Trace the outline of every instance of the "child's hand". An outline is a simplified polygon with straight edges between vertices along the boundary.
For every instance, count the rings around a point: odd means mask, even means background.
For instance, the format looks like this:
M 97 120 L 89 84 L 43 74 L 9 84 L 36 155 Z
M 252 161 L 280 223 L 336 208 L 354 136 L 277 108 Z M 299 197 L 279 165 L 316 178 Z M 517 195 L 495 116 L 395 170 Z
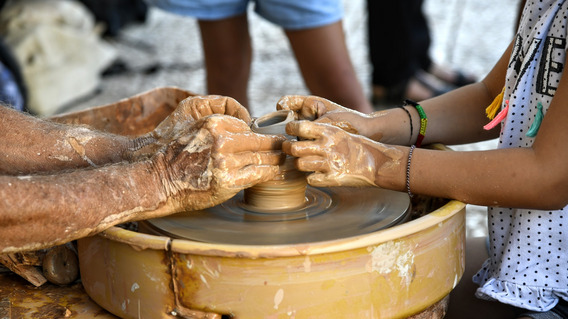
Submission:
M 340 128 L 352 134 L 358 134 L 369 138 L 375 141 L 380 141 L 382 134 L 378 128 L 370 125 L 371 121 L 371 117 L 365 114 L 354 112 L 331 111 L 327 113 L 314 122 L 329 124 Z
M 314 96 L 307 96 L 289 95 L 281 98 L 277 104 L 277 109 L 293 110 L 297 120 L 310 120 L 329 124 L 340 128 L 350 133 L 363 135 L 374 140 L 380 140 L 381 134 L 373 133 L 367 126 L 372 117 L 366 114 L 347 108 L 323 98 Z
M 333 111 L 337 111 L 348 112 L 363 115 L 365 114 L 347 108 L 323 98 L 315 96 L 288 95 L 281 98 L 277 103 L 277 110 L 291 110 L 295 112 L 297 120 L 315 120 L 327 113 Z
M 285 141 L 282 148 L 287 154 L 297 157 L 296 165 L 299 170 L 313 173 L 307 176 L 307 180 L 310 185 L 318 187 L 345 186 L 379 186 L 378 180 L 384 176 L 397 176 L 404 167 L 403 152 L 397 148 L 378 143 L 359 135 L 355 135 L 328 124 L 306 121 L 296 121 L 288 124 L 286 130 L 287 134 L 300 137 L 301 141 Z

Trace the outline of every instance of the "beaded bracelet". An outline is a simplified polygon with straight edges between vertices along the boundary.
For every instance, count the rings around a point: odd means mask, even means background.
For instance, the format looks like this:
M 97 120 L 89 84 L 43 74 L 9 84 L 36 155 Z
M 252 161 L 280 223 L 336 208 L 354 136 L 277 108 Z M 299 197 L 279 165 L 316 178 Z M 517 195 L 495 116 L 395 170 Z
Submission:
M 410 169 L 413 152 L 416 147 L 417 146 L 413 145 L 410 148 L 408 158 L 406 172 L 406 189 L 409 196 L 411 199 L 413 196 L 413 195 L 410 189 Z
M 403 106 L 397 106 L 400 108 L 405 111 L 408 116 L 410 125 L 410 132 L 409 143 L 411 142 L 413 135 L 413 128 L 412 117 L 409 111 Z
M 420 147 L 423 140 L 424 139 L 428 121 L 427 118 L 425 111 L 423 109 L 418 103 L 408 99 L 404 101 L 405 106 L 406 105 L 410 105 L 416 108 L 417 111 L 420 117 L 420 128 L 416 143 L 415 142 L 416 147 Z

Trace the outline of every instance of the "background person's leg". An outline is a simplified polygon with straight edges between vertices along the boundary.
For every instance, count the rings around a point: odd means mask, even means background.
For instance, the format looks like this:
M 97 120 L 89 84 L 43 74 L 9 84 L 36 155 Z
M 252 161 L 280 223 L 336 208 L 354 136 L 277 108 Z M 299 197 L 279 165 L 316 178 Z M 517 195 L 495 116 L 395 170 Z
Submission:
M 307 87 L 312 94 L 326 98 L 346 107 L 366 113 L 373 112 L 372 108 L 355 73 L 346 45 L 341 21 L 325 26 L 301 30 L 287 30 L 286 32 Z
M 241 15 L 221 20 L 210 21 L 204 20 L 199 20 L 207 77 L 207 88 L 208 94 L 215 94 L 233 97 L 244 106 L 248 108 L 248 97 L 247 93 L 252 59 L 252 46 L 248 28 L 247 14 Z

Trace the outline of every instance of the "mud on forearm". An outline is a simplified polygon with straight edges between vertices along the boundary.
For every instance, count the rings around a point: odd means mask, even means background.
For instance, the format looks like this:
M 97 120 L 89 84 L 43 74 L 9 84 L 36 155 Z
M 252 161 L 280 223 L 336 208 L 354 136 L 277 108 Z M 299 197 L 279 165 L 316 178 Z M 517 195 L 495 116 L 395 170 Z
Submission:
M 47 173 L 67 169 L 93 166 L 100 166 L 105 164 L 118 162 L 124 159 L 126 149 L 129 144 L 129 138 L 121 136 L 94 131 L 86 127 L 65 125 L 43 120 L 27 115 L 0 107 L 0 124 L 2 128 L 0 136 L 0 174 L 15 175 L 33 173 Z
M 0 177 L 0 197 L 4 199 L 0 204 L 0 253 L 13 251 L 38 249 L 62 243 L 99 232 L 116 224 L 129 220 L 147 217 L 152 211 L 156 216 L 168 210 L 166 199 L 161 193 L 161 186 L 149 162 L 141 162 L 131 165 L 116 164 L 97 169 L 78 170 L 56 175 Z

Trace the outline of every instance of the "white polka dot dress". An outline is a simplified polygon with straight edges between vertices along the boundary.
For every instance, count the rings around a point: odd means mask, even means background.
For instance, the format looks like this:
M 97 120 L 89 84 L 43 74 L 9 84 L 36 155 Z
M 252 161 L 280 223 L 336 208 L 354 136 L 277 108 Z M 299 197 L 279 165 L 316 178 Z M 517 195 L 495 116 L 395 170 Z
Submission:
M 546 311 L 554 307 L 560 298 L 568 300 L 568 221 L 567 208 L 557 211 L 542 211 L 491 207 L 489 211 L 489 251 L 490 257 L 473 279 L 480 285 L 476 294 L 480 298 L 496 300 L 519 307 L 536 311 Z M 502 123 L 499 148 L 530 147 L 538 133 L 538 126 L 554 95 L 565 66 L 568 12 L 568 1 L 534 1 L 528 0 L 523 12 L 521 23 L 507 72 L 504 100 L 508 100 L 508 112 Z

